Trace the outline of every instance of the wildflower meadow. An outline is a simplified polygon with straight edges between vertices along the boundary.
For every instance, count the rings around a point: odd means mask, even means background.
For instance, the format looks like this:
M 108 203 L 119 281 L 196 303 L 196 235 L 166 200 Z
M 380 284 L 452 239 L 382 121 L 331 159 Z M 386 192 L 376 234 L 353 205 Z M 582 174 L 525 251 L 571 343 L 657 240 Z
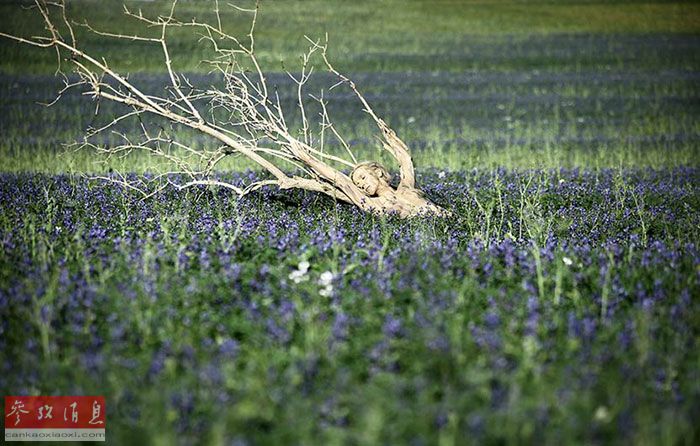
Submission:
M 278 444 L 597 444 L 690 445 L 700 442 L 700 51 L 700 7 L 690 2 L 565 2 L 543 5 L 518 2 L 390 2 L 262 2 L 260 47 L 269 83 L 279 89 L 279 102 L 294 104 L 298 95 L 278 62 L 291 71 L 305 31 L 336 33 L 337 65 L 350 74 L 370 102 L 412 149 L 417 183 L 431 201 L 452 213 L 448 217 L 375 215 L 316 192 L 263 187 L 242 197 L 216 186 L 168 187 L 146 198 L 121 184 L 94 177 L 153 178 L 148 159 L 136 153 L 105 160 L 92 152 L 64 150 L 62 144 L 80 138 L 84 129 L 112 119 L 119 106 L 96 103 L 74 91 L 47 108 L 59 88 L 53 55 L 0 39 L 0 314 L 0 392 L 4 395 L 100 395 L 106 397 L 107 443 L 239 445 Z M 354 96 L 326 90 L 329 110 L 356 154 L 388 162 L 395 186 L 399 179 Z M 87 43 L 113 57 L 147 92 L 169 82 L 160 62 L 138 42 L 117 46 L 98 36 Z M 97 25 L 131 29 L 120 7 L 84 0 L 68 3 Z M 176 40 L 173 63 L 192 80 L 214 85 L 221 81 L 192 61 L 199 58 L 190 42 Z M 242 187 L 266 176 L 241 158 L 230 158 L 213 173 L 214 179 Z M 19 1 L 0 4 L 0 32 L 37 27 Z M 182 16 L 211 14 L 214 2 L 182 2 Z M 99 143 L 109 144 L 141 127 L 139 122 L 123 122 Z M 189 131 L 171 135 L 194 148 L 211 143 Z M 167 2 L 125 2 L 129 5 L 159 12 Z M 289 127 L 302 123 L 295 114 Z

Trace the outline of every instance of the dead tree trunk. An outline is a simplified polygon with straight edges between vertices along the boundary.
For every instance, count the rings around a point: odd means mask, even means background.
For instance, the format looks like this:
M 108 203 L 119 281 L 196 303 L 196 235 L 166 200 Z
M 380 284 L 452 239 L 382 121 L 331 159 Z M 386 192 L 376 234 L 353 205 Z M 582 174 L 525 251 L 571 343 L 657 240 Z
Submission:
M 86 23 L 81 25 L 99 35 L 123 40 L 148 42 L 162 48 L 164 67 L 169 76 L 168 94 L 161 96 L 146 94 L 125 76 L 112 69 L 102 57 L 85 53 L 78 45 L 63 2 L 36 0 L 35 7 L 42 18 L 47 32 L 46 36 L 23 37 L 0 33 L 4 37 L 29 45 L 54 49 L 58 56 L 59 72 L 63 77 L 65 86 L 59 93 L 57 99 L 67 90 L 78 86 L 87 87 L 86 94 L 96 100 L 108 100 L 125 105 L 130 109 L 102 127 L 89 129 L 78 147 L 92 149 L 111 156 L 142 150 L 177 167 L 149 179 L 129 180 L 123 175 L 101 178 L 121 184 L 148 197 L 170 185 L 183 188 L 199 185 L 223 186 L 242 196 L 261 187 L 275 185 L 282 189 L 298 188 L 322 193 L 356 206 L 365 211 L 380 214 L 395 213 L 404 218 L 426 213 L 445 217 L 449 212 L 430 202 L 416 186 L 414 168 L 408 147 L 384 121 L 378 117 L 353 82 L 334 68 L 327 57 L 327 37 L 323 43 L 309 39 L 310 46 L 302 58 L 301 73 L 296 76 L 288 73 L 297 86 L 297 103 L 302 119 L 301 137 L 289 128 L 278 96 L 269 93 L 265 75 L 256 57 L 254 32 L 258 13 L 258 5 L 253 9 L 234 8 L 253 17 L 246 42 L 223 31 L 216 1 L 217 24 L 175 19 L 176 0 L 172 2 L 169 15 L 152 19 L 124 8 L 125 14 L 160 32 L 160 37 L 131 36 L 97 30 Z M 319 136 L 312 135 L 304 104 L 304 87 L 313 71 L 310 61 L 314 54 L 320 55 L 323 65 L 340 80 L 330 89 L 343 85 L 350 88 L 380 131 L 383 146 L 398 163 L 401 179 L 398 187 L 392 188 L 387 170 L 377 163 L 360 163 L 331 122 L 322 94 L 317 100 L 322 108 Z M 189 27 L 202 33 L 218 56 L 208 63 L 224 78 L 225 89 L 197 88 L 173 69 L 168 46 L 168 30 Z M 91 137 L 112 130 L 123 119 L 152 115 L 205 134 L 218 144 L 216 148 L 196 149 L 173 140 L 161 131 L 152 131 L 142 124 L 142 134 L 137 142 L 122 134 L 123 143 L 112 145 L 96 145 Z M 225 157 L 237 154 L 246 156 L 270 174 L 270 178 L 242 187 L 212 179 L 212 174 L 217 164 Z M 340 143 L 348 157 L 327 154 L 323 149 L 324 134 L 331 132 Z M 61 62 L 67 62 L 80 80 L 72 83 L 61 69 Z M 172 181 L 172 173 L 184 173 L 190 181 L 177 184 Z M 214 119 L 214 110 L 225 110 L 229 118 L 224 121 Z M 287 174 L 280 166 L 292 166 L 298 173 Z M 211 112 L 209 118 L 199 111 L 205 103 Z M 350 176 L 343 172 L 343 168 L 351 168 Z

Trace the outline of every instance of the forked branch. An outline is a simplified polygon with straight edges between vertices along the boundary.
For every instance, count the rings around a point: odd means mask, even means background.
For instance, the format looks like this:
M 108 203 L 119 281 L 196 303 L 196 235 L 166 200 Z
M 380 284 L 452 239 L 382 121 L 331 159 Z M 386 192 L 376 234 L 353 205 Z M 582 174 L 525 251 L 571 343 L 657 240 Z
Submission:
M 65 1 L 51 2 L 36 0 L 35 6 L 44 23 L 47 35 L 35 37 L 21 37 L 0 32 L 1 36 L 32 46 L 54 49 L 58 56 L 58 74 L 64 77 L 65 86 L 58 96 L 77 86 L 89 97 L 121 104 L 128 110 L 112 118 L 110 122 L 88 130 L 78 147 L 94 149 L 109 156 L 124 156 L 134 151 L 142 151 L 166 163 L 168 167 L 147 181 L 141 179 L 136 182 L 121 174 L 105 177 L 147 197 L 169 185 L 182 189 L 202 185 L 224 187 L 241 196 L 265 186 L 275 185 L 282 189 L 296 188 L 322 193 L 374 213 L 396 213 L 404 217 L 427 213 L 442 215 L 449 214 L 426 199 L 415 186 L 415 171 L 408 147 L 374 111 L 352 80 L 335 69 L 329 60 L 327 35 L 323 43 L 307 38 L 310 44 L 297 74 L 287 73 L 296 86 L 296 103 L 301 120 L 301 129 L 291 129 L 276 91 L 271 96 L 265 73 L 255 53 L 255 31 L 259 9 L 258 2 L 252 10 L 231 5 L 237 12 L 251 15 L 251 24 L 246 38 L 242 40 L 223 30 L 218 0 L 214 2 L 215 24 L 195 20 L 181 21 L 176 16 L 177 0 L 172 1 L 167 15 L 151 18 L 123 7 L 125 14 L 149 27 L 159 29 L 158 37 L 124 34 L 99 30 L 87 23 L 79 24 L 93 33 L 107 38 L 158 45 L 169 80 L 163 96 L 147 94 L 126 76 L 111 68 L 104 58 L 86 53 L 78 44 L 71 21 L 66 17 Z M 398 188 L 392 188 L 388 171 L 376 162 L 359 162 L 330 119 L 323 94 L 317 96 L 307 95 L 304 90 L 314 70 L 312 59 L 319 53 L 324 67 L 339 79 L 337 86 L 346 85 L 356 96 L 381 133 L 383 146 L 399 164 L 401 179 Z M 168 43 L 169 31 L 173 28 L 191 28 L 200 34 L 200 41 L 210 44 L 216 57 L 207 61 L 223 81 L 224 88 L 198 88 L 174 69 Z M 212 175 L 217 164 L 227 156 L 243 155 L 258 165 L 272 177 L 246 186 L 239 186 L 214 179 Z M 146 117 L 195 130 L 212 140 L 212 148 L 196 148 L 175 140 L 162 128 L 154 132 Z M 305 105 L 306 97 L 314 98 L 321 106 L 319 131 L 313 131 Z M 119 124 L 126 119 L 139 119 L 141 133 L 138 142 L 118 130 Z M 117 143 L 102 145 L 94 144 L 94 137 L 109 132 L 117 137 Z M 340 153 L 328 153 L 326 138 L 329 131 L 342 147 Z M 187 179 L 181 184 L 174 184 L 173 173 L 185 174 Z M 62 66 L 68 62 L 77 81 L 68 78 Z M 351 168 L 351 174 L 344 173 L 341 168 Z M 287 173 L 284 168 L 290 167 L 295 173 Z

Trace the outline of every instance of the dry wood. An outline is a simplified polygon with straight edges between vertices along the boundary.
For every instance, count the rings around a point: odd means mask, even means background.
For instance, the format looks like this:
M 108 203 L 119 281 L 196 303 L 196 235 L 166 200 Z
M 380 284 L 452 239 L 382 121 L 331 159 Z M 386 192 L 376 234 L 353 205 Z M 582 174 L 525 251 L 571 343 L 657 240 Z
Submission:
M 124 7 L 125 14 L 160 32 L 157 38 L 100 31 L 86 23 L 80 24 L 98 35 L 118 39 L 151 43 L 161 47 L 164 67 L 169 77 L 168 94 L 161 96 L 146 94 L 128 77 L 113 70 L 104 58 L 85 53 L 76 42 L 73 23 L 66 17 L 64 1 L 51 2 L 36 0 L 35 7 L 43 20 L 48 35 L 28 37 L 0 34 L 21 43 L 55 50 L 58 56 L 58 74 L 63 76 L 65 87 L 59 91 L 57 99 L 70 88 L 87 87 L 86 95 L 96 100 L 107 100 L 126 105 L 131 110 L 116 117 L 107 124 L 88 131 L 78 147 L 93 149 L 109 156 L 123 156 L 135 150 L 141 150 L 168 162 L 171 168 L 148 179 L 132 180 L 121 174 L 99 177 L 117 183 L 149 197 L 171 184 L 179 188 L 205 185 L 225 187 L 241 196 L 265 186 L 275 185 L 282 189 L 297 188 L 322 193 L 366 211 L 380 214 L 395 213 L 405 218 L 421 214 L 450 215 L 447 211 L 430 202 L 416 186 L 414 167 L 408 147 L 373 110 L 353 81 L 335 69 L 328 59 L 328 37 L 322 42 L 306 38 L 311 45 L 302 57 L 301 73 L 295 75 L 288 73 L 296 85 L 297 103 L 302 122 L 299 138 L 289 128 L 278 96 L 268 89 L 266 77 L 255 54 L 255 30 L 259 8 L 246 9 L 231 5 L 240 12 L 252 15 L 246 42 L 222 30 L 218 0 L 215 5 L 216 24 L 197 21 L 179 21 L 175 16 L 177 0 L 172 2 L 168 15 L 152 18 Z M 395 188 L 390 185 L 390 176 L 384 167 L 374 162 L 360 162 L 331 122 L 323 96 L 310 96 L 321 104 L 320 134 L 313 135 L 304 103 L 304 88 L 314 70 L 311 60 L 316 53 L 320 56 L 326 69 L 338 78 L 338 83 L 332 87 L 347 86 L 358 99 L 381 133 L 383 146 L 397 162 L 400 170 L 400 184 Z M 198 89 L 173 69 L 168 43 L 168 30 L 190 27 L 202 34 L 202 40 L 212 45 L 217 57 L 207 62 L 223 77 L 225 88 Z M 161 129 L 154 133 L 141 120 L 142 138 L 136 142 L 114 129 L 123 120 L 152 114 L 175 124 L 191 128 L 211 138 L 217 147 L 200 149 L 177 142 Z M 224 157 L 242 154 L 257 164 L 272 177 L 241 187 L 211 178 L 215 167 Z M 329 131 L 341 144 L 349 159 L 326 153 L 325 137 Z M 100 146 L 92 142 L 94 136 L 107 132 L 118 134 L 123 143 Z M 71 82 L 62 69 L 62 62 L 67 62 L 80 80 Z M 188 180 L 181 184 L 172 183 L 173 173 L 185 174 Z M 225 111 L 228 118 L 222 121 L 215 118 L 215 111 Z M 293 166 L 298 174 L 288 174 L 279 166 Z M 207 104 L 210 112 L 207 116 L 200 111 L 199 104 Z M 334 164 L 353 169 L 349 176 Z

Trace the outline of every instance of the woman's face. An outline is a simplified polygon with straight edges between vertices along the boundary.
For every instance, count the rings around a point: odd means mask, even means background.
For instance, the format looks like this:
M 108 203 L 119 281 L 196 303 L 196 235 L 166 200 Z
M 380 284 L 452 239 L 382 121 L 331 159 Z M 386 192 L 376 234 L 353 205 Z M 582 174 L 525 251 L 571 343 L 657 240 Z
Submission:
M 378 176 L 376 172 L 372 169 L 362 166 L 354 171 L 352 177 L 353 182 L 369 196 L 373 196 L 376 195 L 380 182 L 384 180 Z

